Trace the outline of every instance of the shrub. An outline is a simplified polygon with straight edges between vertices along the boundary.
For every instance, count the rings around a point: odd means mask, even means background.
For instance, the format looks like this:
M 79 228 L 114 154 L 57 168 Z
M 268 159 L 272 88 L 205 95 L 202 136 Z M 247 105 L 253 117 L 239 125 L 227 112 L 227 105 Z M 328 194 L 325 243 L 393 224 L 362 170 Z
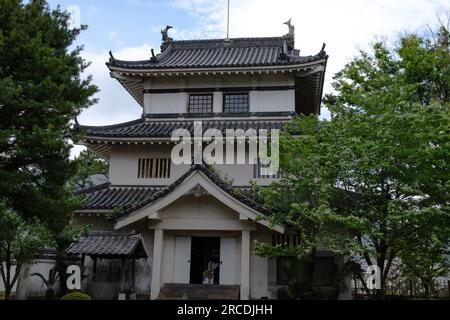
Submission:
M 89 295 L 79 292 L 72 292 L 65 295 L 60 299 L 63 300 L 92 300 L 92 299 Z

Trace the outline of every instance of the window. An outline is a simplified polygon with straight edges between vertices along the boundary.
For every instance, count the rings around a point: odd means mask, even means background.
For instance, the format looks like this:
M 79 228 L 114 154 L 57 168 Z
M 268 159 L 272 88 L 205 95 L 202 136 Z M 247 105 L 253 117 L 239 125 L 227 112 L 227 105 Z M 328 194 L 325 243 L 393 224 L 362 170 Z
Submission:
M 138 179 L 166 179 L 170 178 L 170 170 L 171 162 L 169 158 L 160 159 L 158 158 L 151 159 L 138 159 L 138 173 L 137 175 Z
M 243 93 L 245 94 L 239 93 L 241 94 L 224 94 L 224 112 L 227 113 L 244 113 L 249 111 L 249 98 L 247 93 Z
M 211 94 L 196 94 L 194 95 L 190 95 L 189 98 L 189 105 L 188 109 L 189 113 L 200 113 L 198 114 L 205 113 L 212 113 L 213 111 L 213 95 Z
M 261 159 L 257 159 L 256 161 L 257 163 L 253 165 L 253 178 L 256 179 L 260 179 L 269 178 L 276 179 L 274 178 L 280 179 L 281 177 L 281 173 L 279 170 L 277 174 L 273 175 L 271 173 L 270 166 L 266 166 Z

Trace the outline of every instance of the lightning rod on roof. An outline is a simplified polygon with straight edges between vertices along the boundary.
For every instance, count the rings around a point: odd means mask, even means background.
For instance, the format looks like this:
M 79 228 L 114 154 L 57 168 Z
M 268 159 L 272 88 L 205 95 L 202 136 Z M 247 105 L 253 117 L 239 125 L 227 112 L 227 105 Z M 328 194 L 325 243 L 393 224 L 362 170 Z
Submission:
M 228 0 L 227 18 L 227 39 L 229 39 L 229 30 L 230 14 L 230 0 Z

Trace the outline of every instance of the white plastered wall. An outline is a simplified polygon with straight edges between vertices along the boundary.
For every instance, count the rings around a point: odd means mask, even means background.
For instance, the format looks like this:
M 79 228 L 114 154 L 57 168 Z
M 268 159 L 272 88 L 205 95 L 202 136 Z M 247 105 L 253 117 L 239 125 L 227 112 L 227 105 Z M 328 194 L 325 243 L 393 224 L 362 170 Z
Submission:
M 175 144 L 163 145 L 156 144 L 152 145 L 149 144 L 145 145 L 132 146 L 124 145 L 117 145 L 113 147 L 110 162 L 110 180 L 113 185 L 128 185 L 147 186 L 154 185 L 158 186 L 170 184 L 175 181 L 188 171 L 191 165 L 176 165 L 171 162 L 171 173 L 169 179 L 138 179 L 137 175 L 138 169 L 138 160 L 141 158 L 170 158 L 172 149 Z M 221 164 L 213 166 L 222 178 L 226 178 L 235 186 L 246 186 L 250 185 L 250 181 L 254 181 L 261 185 L 268 185 L 276 179 L 264 178 L 254 179 L 253 174 L 253 164 Z M 224 146 L 224 155 L 227 149 Z M 248 163 L 249 158 L 247 154 L 246 158 Z M 248 153 L 248 146 L 245 151 Z
M 205 88 L 219 90 L 214 93 L 213 106 L 213 111 L 219 113 L 223 111 L 222 105 L 223 99 L 223 95 L 220 89 L 223 88 L 248 87 L 293 86 L 294 82 L 293 77 L 286 75 L 233 76 L 193 76 L 188 78 L 160 79 L 147 80 L 144 84 L 144 90 L 155 90 L 182 89 L 188 91 L 193 88 L 198 89 Z M 295 90 L 275 90 L 270 91 L 254 91 L 250 90 L 249 94 L 250 102 L 250 112 L 283 112 L 295 110 Z M 174 92 L 170 93 L 144 93 L 144 114 L 178 114 L 187 112 L 188 100 L 188 93 L 184 92 Z

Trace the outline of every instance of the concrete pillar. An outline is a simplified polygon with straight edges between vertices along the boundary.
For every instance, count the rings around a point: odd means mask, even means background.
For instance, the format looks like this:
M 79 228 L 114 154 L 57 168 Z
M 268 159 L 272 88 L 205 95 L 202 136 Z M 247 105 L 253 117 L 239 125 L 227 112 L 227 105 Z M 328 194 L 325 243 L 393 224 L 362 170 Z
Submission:
M 159 296 L 160 291 L 161 287 L 161 280 L 162 260 L 162 256 L 164 236 L 164 230 L 154 230 L 154 240 L 153 261 L 152 274 L 151 291 L 150 300 L 156 300 Z
M 241 285 L 240 292 L 241 300 L 250 300 L 250 231 L 246 230 L 242 232 L 241 247 Z

